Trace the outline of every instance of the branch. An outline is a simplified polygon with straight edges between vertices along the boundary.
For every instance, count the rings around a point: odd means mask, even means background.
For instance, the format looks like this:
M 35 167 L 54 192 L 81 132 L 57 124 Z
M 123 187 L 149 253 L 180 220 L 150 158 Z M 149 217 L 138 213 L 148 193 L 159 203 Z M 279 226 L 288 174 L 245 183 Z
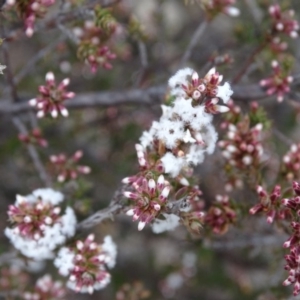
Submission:
M 62 24 L 73 21 L 78 17 L 83 15 L 82 11 L 92 9 L 95 5 L 100 4 L 103 8 L 112 6 L 118 4 L 121 0 L 104 1 L 104 3 L 98 0 L 96 0 L 91 2 L 84 6 L 82 5 L 77 8 L 65 13 L 61 13 L 55 16 L 48 19 L 46 19 L 35 26 L 34 32 L 36 33 L 40 31 L 44 31 L 46 29 L 57 28 L 59 24 Z M 14 30 L 7 35 L 2 37 L 4 39 L 7 41 L 12 41 L 16 40 L 19 35 L 23 33 L 23 28 L 21 29 Z
M 121 186 L 115 193 L 112 200 L 111 201 L 110 205 L 108 207 L 98 211 L 86 219 L 81 222 L 77 225 L 77 230 L 79 231 L 93 227 L 100 223 L 104 220 L 106 219 L 110 219 L 121 211 L 123 207 L 123 204 L 121 203 L 123 196 L 124 186 Z
M 15 250 L 12 251 L 3 253 L 0 256 L 0 266 L 1 266 L 16 258 L 17 258 L 18 254 L 19 253 Z
M 53 185 L 42 163 L 38 153 L 34 145 L 29 144 L 25 146 L 28 148 L 27 149 L 37 171 L 41 180 L 45 186 L 49 186 Z M 21 120 L 17 117 L 13 117 L 12 121 L 20 133 L 24 134 L 28 134 L 28 132 L 25 126 Z
M 186 63 L 189 59 L 191 55 L 193 50 L 197 44 L 200 38 L 204 32 L 208 24 L 209 23 L 205 20 L 203 20 L 199 25 L 192 37 L 189 44 L 188 45 L 182 58 L 180 64 L 181 67 L 186 64 Z
M 287 239 L 287 235 L 272 235 L 268 236 L 260 235 L 262 236 L 255 235 L 253 236 L 248 236 L 244 238 L 240 237 L 238 238 L 227 240 L 213 240 L 215 241 L 208 240 L 204 240 L 204 247 L 208 249 L 221 250 L 226 250 L 224 249 L 230 250 L 234 249 L 241 248 L 241 249 L 249 247 L 266 246 L 275 246 L 282 245 L 283 242 Z
M 164 96 L 167 91 L 167 86 L 156 86 L 145 89 L 134 89 L 122 91 L 115 91 L 95 92 L 79 94 L 65 104 L 68 109 L 77 109 L 101 106 L 99 107 L 106 107 L 129 104 L 142 105 L 149 105 L 158 104 L 162 102 Z M 262 89 L 257 85 L 238 85 L 232 87 L 234 92 L 233 99 L 239 101 L 247 101 L 263 99 L 268 97 Z M 28 105 L 27 100 L 23 99 L 25 101 L 12 104 L 8 101 L 0 100 L 0 114 L 17 114 L 33 110 L 33 108 Z
M 268 43 L 268 41 L 264 41 L 263 43 L 256 48 L 248 58 L 245 63 L 240 70 L 233 80 L 233 83 L 238 83 L 242 78 L 255 59 L 255 58 L 265 47 Z
M 15 75 L 14 80 L 15 84 L 18 84 L 27 74 L 31 72 L 31 71 L 38 61 L 42 59 L 56 47 L 58 43 L 59 43 L 65 40 L 65 37 L 59 37 L 59 38 L 54 41 L 55 42 L 50 43 L 45 47 L 36 53 L 26 64 L 20 71 L 19 73 Z

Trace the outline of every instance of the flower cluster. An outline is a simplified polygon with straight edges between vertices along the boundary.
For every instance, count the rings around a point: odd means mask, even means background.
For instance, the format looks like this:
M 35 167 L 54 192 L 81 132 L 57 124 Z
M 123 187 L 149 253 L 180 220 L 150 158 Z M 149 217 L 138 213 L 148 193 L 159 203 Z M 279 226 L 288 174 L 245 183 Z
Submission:
M 18 13 L 24 21 L 25 28 L 25 32 L 28 37 L 32 36 L 34 32 L 34 24 L 37 18 L 41 18 L 46 14 L 48 7 L 49 7 L 55 4 L 56 0 L 7 0 L 6 2 L 9 8 L 10 7 L 15 7 Z
M 294 297 L 300 293 L 300 223 L 298 222 L 298 218 L 300 210 L 300 184 L 297 182 L 293 182 L 293 188 L 295 195 L 294 197 L 288 198 L 282 200 L 283 205 L 287 207 L 291 212 L 294 217 L 291 225 L 293 233 L 291 236 L 283 245 L 284 248 L 289 248 L 291 252 L 287 255 L 285 257 L 287 263 L 284 268 L 289 272 L 289 277 L 285 280 L 283 284 L 286 285 L 294 284 Z
M 210 0 L 208 1 L 204 0 L 200 0 L 199 3 L 203 8 L 207 14 L 210 19 L 212 19 L 217 15 L 220 13 L 224 13 L 230 16 L 235 17 L 239 15 L 240 13 L 239 9 L 231 5 L 234 5 L 236 1 L 234 0 Z
M 118 291 L 117 291 L 115 300 L 131 300 L 135 299 L 136 300 L 143 299 L 147 299 L 149 298 L 151 294 L 150 291 L 145 288 L 141 282 L 137 281 L 132 284 L 129 284 L 127 283 L 121 286 Z
M 53 250 L 75 234 L 76 224 L 76 218 L 72 208 L 67 207 L 63 214 L 61 209 L 58 205 L 63 201 L 63 195 L 59 192 L 49 189 L 38 189 L 26 197 L 18 195 L 15 204 L 9 206 L 8 214 L 9 220 L 12 224 L 12 228 L 6 227 L 5 233 L 12 243 L 23 255 L 40 260 L 45 259 L 53 258 Z
M 285 11 L 281 11 L 281 9 L 279 5 L 278 4 L 274 4 L 269 7 L 269 13 L 271 17 L 273 22 L 272 29 L 272 33 L 283 33 L 291 37 L 291 38 L 295 38 L 298 37 L 299 24 L 295 19 L 294 21 L 295 12 L 292 10 Z
M 43 118 L 46 114 L 50 113 L 53 118 L 57 117 L 59 113 L 66 118 L 68 115 L 68 111 L 64 105 L 64 101 L 73 98 L 76 94 L 73 92 L 68 92 L 66 89 L 70 82 L 68 78 L 64 79 L 60 84 L 56 85 L 54 74 L 52 72 L 48 72 L 45 77 L 46 81 L 46 85 L 43 86 L 39 86 L 39 90 L 40 94 L 36 98 L 29 100 L 29 105 L 33 106 L 38 110 L 37 115 L 38 118 Z
M 11 266 L 9 267 L 5 267 L 1 268 L 0 273 L 0 291 L 3 292 L 17 292 L 15 291 L 23 292 L 25 288 L 29 282 L 29 276 L 19 268 L 14 267 L 16 266 Z
M 79 174 L 89 174 L 91 171 L 90 167 L 83 165 L 77 165 L 78 161 L 80 160 L 83 155 L 82 151 L 78 150 L 69 158 L 67 158 L 65 154 L 54 155 L 50 156 L 50 161 L 55 165 L 57 170 L 56 170 L 58 174 L 57 179 L 60 182 L 64 182 L 67 180 L 75 179 L 77 178 Z
M 245 119 L 245 122 L 239 122 L 235 127 L 232 123 L 229 127 L 226 135 L 226 139 L 219 141 L 218 146 L 223 150 L 222 153 L 223 156 L 229 164 L 239 169 L 244 169 L 249 167 L 249 165 L 255 166 L 259 165 L 262 159 L 263 149 L 261 142 L 261 132 L 263 127 L 262 124 L 257 124 L 253 127 L 249 128 L 249 120 Z
M 78 56 L 89 64 L 93 73 L 96 72 L 99 66 L 103 67 L 105 69 L 111 69 L 112 67 L 110 62 L 116 58 L 116 54 L 111 51 L 107 44 L 110 39 L 115 32 L 118 24 L 115 20 L 111 15 L 107 9 L 103 9 L 98 7 L 95 12 L 95 20 L 93 21 L 89 20 L 84 23 L 83 27 L 76 27 L 73 31 L 76 36 L 80 41 L 78 49 Z
M 28 300 L 52 300 L 65 299 L 66 291 L 64 287 L 62 282 L 58 281 L 53 281 L 52 277 L 47 274 L 42 277 L 38 279 L 35 285 L 34 290 L 33 292 L 24 292 L 23 294 L 23 298 L 21 299 Z
M 179 224 L 180 219 L 187 228 L 193 227 L 197 232 L 202 219 L 203 213 L 197 208 L 193 209 L 191 204 L 197 195 L 199 190 L 190 185 L 188 178 L 192 176 L 192 167 L 202 163 L 206 153 L 211 154 L 214 150 L 217 139 L 217 134 L 212 124 L 213 114 L 227 111 L 228 107 L 217 104 L 221 99 L 226 104 L 233 93 L 228 82 L 221 86 L 222 76 L 213 67 L 202 79 L 193 69 L 187 68 L 178 71 L 169 81 L 170 92 L 166 104 L 162 106 L 162 115 L 159 121 L 153 122 L 150 130 L 143 133 L 140 139 L 140 144 L 136 145 L 137 155 L 140 168 L 140 172 L 123 180 L 124 184 L 130 185 L 131 191 L 127 191 L 123 194 L 135 202 L 126 214 L 133 215 L 134 220 L 139 219 L 139 231 L 148 223 L 153 222 L 153 231 L 157 233 L 173 229 Z M 174 194 L 180 193 L 181 186 L 186 187 L 187 208 L 178 208 L 175 215 L 166 209 L 168 205 L 175 206 L 168 198 L 170 190 L 175 187 Z
M 273 38 L 272 38 L 270 42 L 270 49 L 273 53 L 278 54 L 279 54 L 286 51 L 288 47 L 288 44 L 280 39 L 281 38 L 277 36 Z
M 140 182 L 136 182 L 133 184 L 134 192 L 130 192 L 128 191 L 124 192 L 124 196 L 134 201 L 134 208 L 132 208 L 127 211 L 127 215 L 132 216 L 134 221 L 139 220 L 138 230 L 142 230 L 146 224 L 150 222 L 157 217 L 165 205 L 170 191 L 170 184 L 165 180 L 163 175 L 159 175 L 156 183 L 154 179 L 148 179 L 148 182 L 146 178 L 141 179 Z
M 273 60 L 271 66 L 272 66 L 273 74 L 269 77 L 260 81 L 260 85 L 265 88 L 266 88 L 266 91 L 267 95 L 276 95 L 277 97 L 278 102 L 282 102 L 284 98 L 284 95 L 290 92 L 290 85 L 293 81 L 293 77 L 290 75 L 279 65 L 278 61 Z
M 19 134 L 18 136 L 19 140 L 25 143 L 26 144 L 36 144 L 42 147 L 47 147 L 48 145 L 48 144 L 47 140 L 43 138 L 41 131 L 39 128 L 34 128 L 30 133 L 26 134 Z
M 210 227 L 215 234 L 223 234 L 227 232 L 228 230 L 229 225 L 235 222 L 236 216 L 236 212 L 234 208 L 232 206 L 229 200 L 228 196 L 217 195 L 216 197 L 216 201 L 209 209 L 205 215 L 204 221 L 206 225 Z
M 203 161 L 205 152 L 211 154 L 214 150 L 217 138 L 217 134 L 212 124 L 212 116 L 211 111 L 223 111 L 216 104 L 217 100 L 221 99 L 227 104 L 232 92 L 228 83 L 221 86 L 220 82 L 222 78 L 214 69 L 210 70 L 204 78 L 200 80 L 197 73 L 191 69 L 187 68 L 179 71 L 169 80 L 170 94 L 173 100 L 169 106 L 162 105 L 163 114 L 158 122 L 153 122 L 152 126 L 148 132 L 144 132 L 140 140 L 143 147 L 155 152 L 159 154 L 164 171 L 172 177 L 177 177 L 183 169 L 190 165 L 197 165 Z
M 260 203 L 257 204 L 249 210 L 250 215 L 251 214 L 255 214 L 259 212 L 262 212 L 266 214 L 268 223 L 274 223 L 272 222 L 276 219 L 281 220 L 288 218 L 289 214 L 289 210 L 283 207 L 282 208 L 281 193 L 281 188 L 278 184 L 273 188 L 272 192 L 269 193 L 265 190 L 264 190 L 262 186 L 257 186 L 256 190 L 260 200 Z
M 94 290 L 98 290 L 104 288 L 110 281 L 110 275 L 107 271 L 105 265 L 109 268 L 114 267 L 117 253 L 116 246 L 113 242 L 110 236 L 105 236 L 103 244 L 97 244 L 94 240 L 94 235 L 90 234 L 84 241 L 77 240 L 76 246 L 68 248 L 64 247 L 60 249 L 57 256 L 54 261 L 54 265 L 58 268 L 59 272 L 62 276 L 68 276 L 67 286 L 71 289 L 77 292 L 85 293 L 87 292 L 92 294 Z
M 300 143 L 298 144 L 294 144 L 291 146 L 289 151 L 284 155 L 283 160 L 283 173 L 285 177 L 289 180 L 296 180 L 300 178 Z

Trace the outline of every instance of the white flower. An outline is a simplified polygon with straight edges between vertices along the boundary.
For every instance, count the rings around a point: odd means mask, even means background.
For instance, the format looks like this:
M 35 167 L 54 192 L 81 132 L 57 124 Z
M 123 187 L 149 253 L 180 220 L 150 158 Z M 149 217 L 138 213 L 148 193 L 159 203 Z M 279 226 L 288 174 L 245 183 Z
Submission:
M 232 89 L 231 88 L 229 83 L 228 82 L 224 82 L 226 83 L 222 86 L 218 86 L 217 94 L 216 96 L 222 99 L 224 103 L 227 103 L 230 99 L 230 98 L 233 93 Z
M 103 250 L 106 254 L 105 262 L 106 264 L 109 268 L 113 268 L 115 266 L 117 253 L 117 249 L 116 245 L 113 241 L 111 237 L 112 236 L 106 236 L 104 239 L 104 243 L 102 244 L 102 248 Z
M 3 74 L 3 70 L 7 67 L 5 65 L 1 65 L 0 63 L 0 74 Z
M 152 231 L 157 234 L 167 231 L 169 231 L 173 230 L 179 225 L 181 224 L 179 223 L 180 219 L 181 218 L 174 214 L 167 214 L 163 213 L 162 215 L 166 218 L 163 220 L 159 219 L 155 219 L 154 223 L 152 225 Z
M 240 15 L 240 10 L 238 8 L 231 6 L 230 6 L 226 8 L 226 12 L 229 16 L 234 17 L 236 17 Z
M 186 85 L 188 84 L 188 80 L 187 80 L 190 75 L 191 77 L 194 72 L 194 70 L 190 68 L 186 68 L 178 71 L 170 78 L 168 82 L 171 89 L 175 89 L 179 87 L 181 88 L 182 85 Z
M 58 268 L 59 272 L 62 276 L 68 276 L 75 266 L 73 262 L 75 255 L 73 251 L 66 247 L 62 247 L 57 254 L 57 255 L 54 261 L 54 265 Z
M 53 205 L 57 205 L 63 201 L 64 199 L 64 195 L 61 193 L 50 188 L 45 188 L 41 189 L 38 189 L 34 191 L 32 193 L 35 198 L 34 202 L 36 202 L 37 198 L 41 198 L 43 203 L 50 203 Z
M 179 175 L 180 172 L 185 165 L 185 161 L 183 157 L 175 157 L 172 153 L 168 152 L 161 158 L 161 160 L 165 170 L 165 173 L 169 173 L 171 177 L 175 177 Z
M 177 144 L 176 144 L 178 140 L 182 140 L 184 136 L 184 125 L 182 121 L 176 120 L 170 121 L 172 120 L 162 119 L 159 124 L 159 127 L 155 135 L 158 139 L 163 141 L 165 144 L 167 148 L 171 149 L 177 146 Z

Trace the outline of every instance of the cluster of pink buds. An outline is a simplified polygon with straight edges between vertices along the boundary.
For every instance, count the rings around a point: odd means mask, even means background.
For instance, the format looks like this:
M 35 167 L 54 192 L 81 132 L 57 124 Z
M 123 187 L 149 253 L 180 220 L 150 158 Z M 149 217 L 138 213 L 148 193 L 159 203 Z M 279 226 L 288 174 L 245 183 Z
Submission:
M 194 72 L 191 77 L 191 81 L 186 85 L 183 84 L 182 87 L 186 94 L 186 98 L 192 98 L 195 103 L 200 104 L 204 103 L 206 112 L 211 114 L 215 114 L 219 112 L 226 112 L 229 110 L 228 107 L 218 105 L 219 99 L 220 97 L 226 104 L 233 93 L 228 83 L 226 83 L 222 86 L 220 86 L 221 81 L 223 80 L 223 76 L 216 72 L 215 68 L 211 68 L 204 78 L 199 78 L 198 73 Z
M 24 197 L 17 195 L 17 205 L 10 205 L 8 212 L 9 220 L 14 226 L 14 230 L 20 233 L 21 236 L 32 238 L 37 240 L 44 235 L 44 230 L 46 225 L 51 225 L 56 223 L 60 221 L 60 216 L 61 210 L 59 206 L 54 206 L 50 203 L 43 203 L 42 200 L 39 200 L 34 203 Z
M 147 152 L 145 148 L 140 144 L 136 144 L 135 147 L 137 154 L 138 161 L 140 168 L 142 174 L 138 174 L 133 176 L 124 178 L 122 181 L 125 184 L 133 184 L 134 182 L 141 181 L 143 177 L 143 174 L 149 170 L 155 170 L 160 173 L 164 172 L 163 171 L 163 167 L 160 161 L 156 161 L 152 159 L 151 158 L 151 157 Z
M 209 1 L 201 1 L 200 4 L 208 14 L 209 18 L 213 18 L 214 17 L 220 13 L 224 13 L 230 16 L 235 17 L 239 15 L 240 13 L 239 9 L 233 6 L 236 2 L 235 0 L 211 0 Z
M 199 235 L 203 227 L 205 214 L 203 211 L 198 211 L 184 212 L 184 211 L 180 213 L 181 220 L 184 225 L 192 234 Z
M 79 174 L 88 174 L 92 171 L 91 170 L 89 166 L 81 165 L 77 165 L 78 161 L 80 160 L 83 155 L 82 151 L 78 150 L 69 158 L 67 158 L 65 154 L 54 155 L 50 156 L 50 161 L 55 165 L 57 173 L 58 173 L 57 180 L 60 182 L 64 182 L 68 180 L 73 180 L 78 178 Z
M 253 127 L 249 129 L 249 123 L 245 118 L 245 122 L 239 122 L 236 126 L 231 123 L 228 127 L 228 131 L 225 139 L 219 141 L 218 146 L 223 150 L 222 154 L 225 159 L 230 166 L 240 169 L 246 169 L 250 166 L 258 166 L 262 160 L 263 148 L 261 142 L 261 132 L 263 128 L 262 124 L 257 124 Z
M 297 182 L 293 182 L 293 189 L 296 197 L 286 198 L 282 200 L 282 204 L 290 210 L 291 214 L 293 214 L 298 217 L 300 213 L 300 184 Z M 285 242 L 283 246 L 287 248 L 297 245 L 300 247 L 300 224 L 298 221 L 294 221 L 290 223 L 293 231 L 293 235 Z
M 163 209 L 166 204 L 167 199 L 169 195 L 170 189 L 170 184 L 165 180 L 163 175 L 160 175 L 157 180 L 157 182 L 152 178 L 148 180 L 146 178 L 142 178 L 139 182 L 134 182 L 132 186 L 135 190 L 134 192 L 128 191 L 124 192 L 124 196 L 134 201 L 133 207 L 127 211 L 127 215 L 132 216 L 134 221 L 139 220 L 138 230 L 142 230 L 148 222 L 149 223 L 158 216 Z
M 59 269 L 59 273 L 64 276 L 68 276 L 67 286 L 71 289 L 77 292 L 85 293 L 87 292 L 91 294 L 96 290 L 99 290 L 105 287 L 110 281 L 111 276 L 106 269 L 106 265 L 110 268 L 114 266 L 116 257 L 116 247 L 110 236 L 104 237 L 104 244 L 97 244 L 94 240 L 94 235 L 90 234 L 84 241 L 78 240 L 75 247 L 70 248 L 64 247 L 60 249 L 56 258 L 54 261 L 55 266 Z
M 290 250 L 290 254 L 286 255 L 285 254 L 285 258 L 287 263 L 285 266 L 285 270 L 289 271 L 289 275 L 288 277 L 283 283 L 284 287 L 289 285 L 294 284 L 293 296 L 297 296 L 300 292 L 300 246 L 298 245 L 296 246 L 291 248 Z
M 39 128 L 34 128 L 30 133 L 26 134 L 19 134 L 18 136 L 19 140 L 25 143 L 26 144 L 36 144 L 42 147 L 47 147 L 48 145 L 48 144 L 47 140 L 43 138 L 41 131 Z
M 149 298 L 151 294 L 150 291 L 147 290 L 140 281 L 137 281 L 132 284 L 126 283 L 122 285 L 119 289 L 116 294 L 115 300 L 122 300 L 137 299 L 135 300 L 143 299 L 147 299 Z
M 295 12 L 292 10 L 290 10 L 282 12 L 280 7 L 278 4 L 274 4 L 269 7 L 269 13 L 271 17 L 273 22 L 273 26 L 272 27 L 273 33 L 283 33 L 291 37 L 291 38 L 295 38 L 298 37 L 299 24 L 295 19 L 294 21 Z
M 226 53 L 222 55 L 221 55 L 214 53 L 214 55 L 213 53 L 209 59 L 209 63 L 210 61 L 212 65 L 220 66 L 221 65 L 231 65 L 234 61 L 233 57 L 230 54 Z
M 10 7 L 16 7 L 16 9 L 21 16 L 24 20 L 25 30 L 27 36 L 30 37 L 33 35 L 34 31 L 34 24 L 37 18 L 42 18 L 45 14 L 47 12 L 47 8 L 55 4 L 56 0 L 7 0 L 7 5 Z
M 294 144 L 291 146 L 289 151 L 284 155 L 283 160 L 283 172 L 286 177 L 288 180 L 292 180 L 299 179 L 300 177 L 300 143 L 298 144 Z
M 78 49 L 78 56 L 89 64 L 93 73 L 95 73 L 100 66 L 105 69 L 112 69 L 112 65 L 110 62 L 116 58 L 116 54 L 111 51 L 107 44 L 103 45 L 110 37 L 110 35 L 114 33 L 114 28 L 109 29 L 109 35 L 102 29 L 97 26 L 94 22 L 90 21 L 86 21 L 83 28 L 74 28 L 74 34 L 80 39 L 80 43 Z
M 290 254 L 286 255 L 285 258 L 287 263 L 284 268 L 289 271 L 289 275 L 287 279 L 283 283 L 285 286 L 289 285 L 294 284 L 294 293 L 293 291 L 294 297 L 300 293 L 300 223 L 297 221 L 292 221 L 291 225 L 293 232 L 292 236 L 284 243 L 283 247 L 290 248 Z M 295 219 L 298 219 L 299 214 L 300 210 L 300 184 L 297 182 L 293 182 L 293 188 L 295 195 L 294 197 L 281 200 L 284 205 L 295 215 Z
M 63 201 L 64 197 L 60 192 L 48 188 L 35 190 L 31 195 L 23 196 L 17 195 L 15 204 L 9 206 L 8 212 L 9 220 L 13 227 L 7 227 L 4 232 L 16 249 L 17 249 L 25 256 L 39 260 L 52 258 L 54 249 L 59 245 L 64 243 L 68 238 L 74 235 L 77 221 L 73 209 L 67 206 L 65 210 L 60 209 L 59 204 Z
M 299 182 L 293 181 L 293 190 L 296 196 L 289 198 L 283 199 L 282 204 L 290 210 L 291 216 L 293 216 L 296 221 L 292 221 L 291 225 L 293 232 L 292 236 L 283 244 L 283 248 L 290 248 L 290 253 L 287 255 L 285 257 L 287 263 L 284 268 L 289 271 L 289 275 L 287 279 L 283 283 L 283 285 L 287 285 L 294 284 L 294 297 L 300 293 L 300 224 L 298 221 L 300 210 L 300 186 Z
M 205 216 L 204 220 L 205 224 L 209 226 L 215 234 L 223 234 L 227 232 L 229 227 L 229 225 L 234 223 L 236 218 L 236 213 L 235 209 L 231 206 L 228 196 L 217 195 L 216 198 L 216 202 L 210 207 Z
M 277 36 L 271 40 L 270 45 L 271 50 L 276 54 L 277 54 L 281 53 L 287 50 L 288 46 L 287 42 L 281 41 L 281 39 Z
M 229 100 L 227 104 L 227 105 L 229 109 L 228 113 L 224 115 L 225 120 L 221 123 L 220 128 L 224 130 L 228 130 L 229 126 L 232 124 L 234 125 L 238 123 L 243 117 L 241 111 L 242 113 L 240 106 L 236 105 L 232 100 Z
M 9 267 L 5 267 L 1 268 L 0 273 L 0 291 L 4 293 L 4 292 L 8 292 L 8 297 L 10 292 L 14 293 L 18 292 L 22 293 L 29 282 L 29 275 L 18 268 L 11 266 Z
M 22 299 L 27 300 L 38 300 L 65 299 L 66 291 L 61 281 L 53 281 L 52 277 L 47 274 L 42 277 L 43 278 L 38 279 L 34 288 L 34 292 L 25 292 Z
M 98 48 L 94 53 L 89 55 L 86 59 L 88 63 L 91 67 L 91 71 L 94 73 L 96 72 L 99 66 L 100 66 L 107 70 L 112 69 L 112 65 L 110 62 L 110 61 L 115 59 L 116 58 L 116 54 L 112 52 L 111 51 L 108 47 L 109 46 L 103 46 L 99 48 Z
M 264 190 L 262 186 L 257 186 L 256 190 L 260 200 L 260 203 L 257 204 L 249 210 L 250 215 L 251 214 L 255 214 L 259 212 L 262 212 L 266 214 L 268 223 L 273 223 L 274 219 L 282 220 L 287 218 L 289 214 L 289 209 L 284 208 L 282 207 L 281 194 L 281 187 L 278 185 L 276 185 L 270 194 L 265 190 Z
M 266 88 L 267 90 L 266 91 L 267 95 L 277 95 L 277 98 L 278 102 L 282 102 L 284 98 L 284 95 L 290 92 L 290 85 L 293 81 L 293 77 L 287 74 L 286 73 L 281 67 L 278 62 L 278 61 L 273 60 L 271 65 L 272 67 L 273 72 L 272 76 L 269 77 L 260 81 L 261 86 Z
M 51 72 L 46 73 L 46 85 L 42 86 L 39 86 L 39 94 L 36 98 L 29 100 L 29 105 L 33 106 L 38 110 L 37 115 L 38 118 L 42 118 L 49 112 L 53 118 L 57 117 L 59 113 L 66 118 L 68 115 L 68 111 L 64 105 L 64 101 L 73 98 L 76 94 L 73 92 L 68 92 L 66 89 L 70 82 L 68 78 L 64 79 L 60 84 L 56 85 L 54 74 Z

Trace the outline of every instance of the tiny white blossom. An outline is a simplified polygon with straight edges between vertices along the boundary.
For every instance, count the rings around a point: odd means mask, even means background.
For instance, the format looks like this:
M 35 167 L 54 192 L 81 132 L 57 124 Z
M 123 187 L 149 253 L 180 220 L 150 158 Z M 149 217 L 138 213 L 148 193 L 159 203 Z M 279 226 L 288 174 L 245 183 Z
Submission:
M 5 65 L 1 65 L 0 63 L 0 74 L 3 74 L 3 70 L 7 67 Z
M 179 223 L 180 219 L 181 218 L 174 214 L 167 214 L 163 213 L 162 215 L 166 218 L 163 220 L 159 219 L 155 219 L 154 223 L 152 225 L 152 231 L 157 234 L 167 231 L 173 230 L 179 225 L 181 224 Z
M 229 83 L 228 82 L 224 82 L 226 83 L 222 86 L 218 86 L 217 94 L 216 96 L 222 99 L 224 103 L 227 103 L 230 99 L 230 98 L 233 93 L 232 89 L 231 88 Z

